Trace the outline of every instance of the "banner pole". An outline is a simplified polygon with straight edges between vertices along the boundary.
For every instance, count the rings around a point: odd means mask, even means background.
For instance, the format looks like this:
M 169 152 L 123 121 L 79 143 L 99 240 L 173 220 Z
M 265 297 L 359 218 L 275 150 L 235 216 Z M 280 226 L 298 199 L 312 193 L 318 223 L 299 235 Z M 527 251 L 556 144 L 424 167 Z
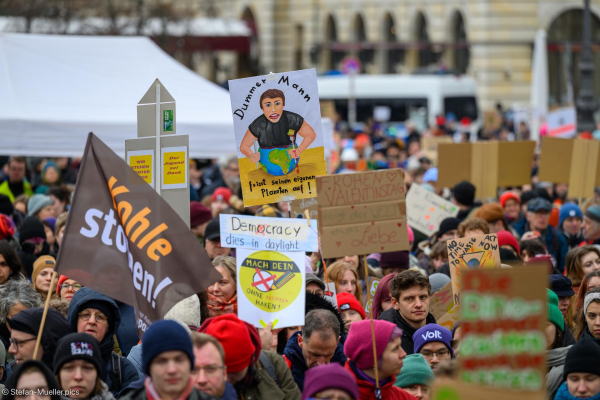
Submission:
M 380 400 L 380 391 L 378 373 L 378 364 L 376 347 L 374 329 L 373 316 L 372 307 L 371 305 L 370 320 L 371 334 L 372 338 L 372 342 L 374 361 L 375 380 L 376 386 L 376 398 Z M 368 276 L 369 276 L 368 272 L 367 255 L 364 255 L 363 257 L 365 273 L 365 278 L 368 284 Z M 366 289 L 369 290 L 369 288 Z
M 44 309 L 37 338 L 34 350 L 33 357 L 34 360 L 37 359 L 37 356 L 45 323 L 49 307 L 49 303 L 52 295 L 53 290 L 52 289 L 56 280 L 57 272 L 53 271 L 51 282 L 44 307 Z
M 160 122 L 160 108 L 161 110 L 160 101 L 160 84 L 156 83 L 156 88 L 156 144 L 155 163 L 156 167 L 155 168 L 156 182 L 155 186 L 156 192 L 160 195 L 161 191 L 160 184 L 161 186 L 160 167 L 161 162 L 160 141 L 160 135 L 161 131 Z

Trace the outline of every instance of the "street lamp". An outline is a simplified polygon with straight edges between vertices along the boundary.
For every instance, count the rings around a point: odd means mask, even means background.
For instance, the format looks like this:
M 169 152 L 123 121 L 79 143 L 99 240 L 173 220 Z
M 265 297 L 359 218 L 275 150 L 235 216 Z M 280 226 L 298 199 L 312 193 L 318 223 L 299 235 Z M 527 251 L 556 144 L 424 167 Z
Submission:
M 581 74 L 581 85 L 576 103 L 578 116 L 577 127 L 579 132 L 593 132 L 596 127 L 594 116 L 597 106 L 594 95 L 593 75 L 594 71 L 594 64 L 592 56 L 591 43 L 591 25 L 590 0 L 584 0 L 585 4 L 583 16 L 583 43 L 581 59 L 579 66 Z

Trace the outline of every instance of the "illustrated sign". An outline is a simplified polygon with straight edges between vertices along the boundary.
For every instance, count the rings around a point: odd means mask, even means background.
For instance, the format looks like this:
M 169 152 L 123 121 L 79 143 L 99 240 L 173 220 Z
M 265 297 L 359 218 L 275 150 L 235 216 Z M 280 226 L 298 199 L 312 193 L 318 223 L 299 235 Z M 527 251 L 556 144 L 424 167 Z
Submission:
M 405 190 L 402 169 L 324 176 L 317 178 L 319 230 L 321 234 L 321 248 L 324 258 L 335 258 L 351 254 L 359 255 L 397 251 L 409 249 L 405 200 Z
M 243 198 L 245 206 L 260 205 L 282 201 L 312 197 L 316 196 L 316 177 L 327 173 L 326 168 L 316 74 L 314 69 L 281 73 L 273 76 L 260 76 L 229 81 L 230 92 Z
M 318 234 L 316 230 L 317 220 L 311 220 L 311 227 L 306 220 L 289 218 L 275 218 L 225 214 L 220 214 L 220 233 L 221 243 L 226 247 L 245 248 L 258 250 L 291 251 L 307 252 L 318 251 Z
M 154 188 L 154 171 L 153 164 L 154 150 L 141 150 L 139 151 L 127 151 L 127 162 L 130 167 L 147 183 Z
M 451 217 L 456 217 L 459 211 L 457 206 L 441 197 L 425 189 L 420 185 L 413 183 L 406 197 L 406 203 L 408 223 L 411 228 L 415 229 L 425 234 L 430 237 L 439 230 L 439 226 L 444 219 Z
M 373 301 L 377 288 L 379 284 L 380 280 L 370 276 L 367 278 L 368 282 L 368 287 L 369 287 L 365 301 L 364 307 L 366 315 L 369 315 L 371 311 Z
M 458 239 L 448 240 L 447 245 L 450 271 L 451 275 L 452 291 L 454 298 L 454 304 L 460 305 L 459 295 L 461 291 L 462 281 L 462 276 L 465 271 L 483 268 L 495 268 L 501 265 L 497 236 L 493 234 L 469 237 Z
M 569 107 L 567 108 L 562 108 L 548 113 L 547 117 L 548 131 L 548 136 L 552 137 L 571 138 L 575 137 L 577 132 L 576 125 L 576 111 L 574 107 Z
M 454 305 L 454 302 L 452 292 L 452 282 L 450 282 L 442 288 L 433 294 L 430 299 L 430 308 L 429 312 L 438 320 L 451 310 Z
M 178 146 L 176 147 L 165 147 L 161 148 L 161 162 L 163 167 L 161 189 L 176 189 L 187 188 L 188 184 L 188 174 L 189 163 L 187 155 L 187 146 Z
M 546 337 L 544 331 L 547 322 L 546 305 L 546 270 L 542 267 L 521 267 L 512 269 L 483 269 L 468 271 L 464 274 L 461 298 L 461 325 L 463 333 L 460 346 L 460 380 L 471 385 L 502 391 L 506 398 L 514 398 L 507 391 L 519 392 L 521 399 L 545 399 L 546 353 Z
M 305 285 L 304 252 L 280 252 L 237 248 L 237 265 L 238 317 L 256 327 L 262 327 L 269 322 L 273 322 L 273 327 L 281 328 L 304 325 L 305 305 Z
M 326 289 L 324 293 L 324 298 L 327 300 L 337 308 L 337 295 L 335 287 L 335 282 L 330 282 L 326 283 Z

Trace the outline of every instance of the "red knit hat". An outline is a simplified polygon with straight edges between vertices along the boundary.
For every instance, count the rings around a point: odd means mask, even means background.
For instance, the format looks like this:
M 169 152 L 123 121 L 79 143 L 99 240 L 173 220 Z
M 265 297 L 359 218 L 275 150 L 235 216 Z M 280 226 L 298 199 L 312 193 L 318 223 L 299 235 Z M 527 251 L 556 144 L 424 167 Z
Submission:
M 227 372 L 235 373 L 241 371 L 250 365 L 256 348 L 251 339 L 251 337 L 245 323 L 238 318 L 235 314 L 225 314 L 211 319 L 202 324 L 198 331 L 208 334 L 216 338 L 222 344 L 225 354 L 225 363 L 227 368 Z
M 514 192 L 510 191 L 506 191 L 501 195 L 499 199 L 500 205 L 501 205 L 503 209 L 507 200 L 511 199 L 516 200 L 518 204 L 522 204 L 521 203 L 519 196 Z
M 202 224 L 208 222 L 212 219 L 212 214 L 209 208 L 200 203 L 196 201 L 190 201 L 190 227 L 192 228 Z
M 57 295 L 61 296 L 60 295 L 60 286 L 68 279 L 70 279 L 67 276 L 61 275 L 58 281 L 57 287 L 56 290 Z
M 344 292 L 336 295 L 338 308 L 339 312 L 345 311 L 350 309 L 355 311 L 359 313 L 364 321 L 365 317 L 366 319 L 366 315 L 364 309 L 361 305 L 357 300 L 353 294 Z
M 213 202 L 218 199 L 224 200 L 229 205 L 229 201 L 232 195 L 232 191 L 229 189 L 224 187 L 220 187 L 214 190 L 211 198 L 211 202 Z
M 508 231 L 504 230 L 502 230 L 497 232 L 498 244 L 500 247 L 504 245 L 508 245 L 514 248 L 518 255 L 519 253 L 520 255 L 520 248 L 517 240 L 513 234 Z

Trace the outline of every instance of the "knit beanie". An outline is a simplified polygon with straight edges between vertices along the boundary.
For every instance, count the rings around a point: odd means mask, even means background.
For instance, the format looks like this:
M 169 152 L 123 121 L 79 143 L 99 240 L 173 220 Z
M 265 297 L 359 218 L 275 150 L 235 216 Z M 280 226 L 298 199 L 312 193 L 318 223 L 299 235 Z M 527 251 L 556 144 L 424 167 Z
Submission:
M 523 192 L 521 195 L 521 199 L 522 205 L 526 204 L 533 199 L 539 196 L 537 194 L 535 191 L 526 191 L 528 192 Z
M 259 207 L 255 213 L 255 216 L 268 217 L 281 218 L 284 216 L 277 209 L 269 205 L 261 205 L 263 206 Z
M 578 342 L 571 347 L 567 353 L 565 360 L 563 374 L 563 379 L 566 380 L 569 373 L 588 373 L 600 376 L 600 350 L 600 346 L 593 341 L 584 336 Z
M 595 205 L 591 206 L 586 210 L 585 215 L 586 216 L 596 222 L 600 222 L 600 205 Z
M 496 233 L 498 241 L 498 245 L 501 247 L 505 245 L 511 246 L 518 253 L 516 254 L 520 254 L 520 249 L 519 244 L 517 240 L 513 234 L 508 231 L 504 230 L 501 230 Z
M 344 345 L 344 352 L 346 356 L 354 362 L 357 368 L 364 370 L 374 367 L 374 363 L 370 320 L 364 320 L 353 323 Z M 395 330 L 401 331 L 396 325 L 390 322 L 382 320 L 373 320 L 375 337 L 376 353 L 378 361 L 381 358 Z
M 167 313 L 164 317 L 165 320 L 173 320 L 178 321 L 195 330 L 200 326 L 201 317 L 200 308 L 200 302 L 198 296 L 195 294 L 175 304 Z
M 508 200 L 511 199 L 515 200 L 519 205 L 521 201 L 516 193 L 511 191 L 506 191 L 500 196 L 499 201 L 502 208 L 504 208 Z
M 11 218 L 8 216 L 4 214 L 0 213 L 0 240 L 7 239 L 7 240 L 11 239 L 14 235 L 16 230 L 15 229 L 15 225 Z
M 472 206 L 474 202 L 476 189 L 473 184 L 465 180 L 464 180 L 459 183 L 455 185 L 452 191 L 454 199 L 459 203 L 465 206 Z
M 403 365 L 401 374 L 397 375 L 394 385 L 398 387 L 403 388 L 413 385 L 430 385 L 433 380 L 434 380 L 435 376 L 429 364 L 425 359 L 423 355 L 419 353 L 415 353 L 407 356 L 403 360 Z
M 35 194 L 29 199 L 27 207 L 28 212 L 27 215 L 30 216 L 34 216 L 43 208 L 49 205 L 53 205 L 53 200 L 49 196 L 42 194 Z
M 474 216 L 483 219 L 487 222 L 491 222 L 491 223 L 495 222 L 504 218 L 504 211 L 502 207 L 497 203 L 486 203 L 480 207 L 475 213 Z
M 211 197 L 211 203 L 215 201 L 216 200 L 222 200 L 229 205 L 229 201 L 232 195 L 232 191 L 228 188 L 224 187 L 219 187 L 214 190 L 214 191 Z
M 44 226 L 40 220 L 35 217 L 27 217 L 20 226 L 19 231 L 19 238 L 20 244 L 23 244 L 26 240 L 34 238 L 42 238 L 46 241 L 46 235 L 45 231 Z
M 0 214 L 3 214 L 8 216 L 12 216 L 14 209 L 13 205 L 9 197 L 5 195 L 1 194 L 0 195 Z
M 358 301 L 353 294 L 343 292 L 336 295 L 338 309 L 340 313 L 347 310 L 353 310 L 359 313 L 364 321 L 366 317 L 365 312 L 363 307 Z
M 409 268 L 409 251 L 397 251 L 393 252 L 382 253 L 380 261 L 380 266 L 382 269 L 389 268 L 395 268 L 404 270 Z
M 447 347 L 451 354 L 452 358 L 454 358 L 454 352 L 451 344 L 452 338 L 452 332 L 446 328 L 436 324 L 429 324 L 420 328 L 413 334 L 414 350 L 415 353 L 419 353 L 423 346 L 431 342 L 438 342 L 442 343 Z
M 302 395 L 302 400 L 306 400 L 312 398 L 317 394 L 325 390 L 332 389 L 336 389 L 344 391 L 355 400 L 359 399 L 359 395 L 357 383 L 353 376 L 339 364 L 334 362 L 330 364 L 321 365 L 310 369 L 305 372 L 304 385 L 304 389 Z
M 39 274 L 43 269 L 48 268 L 54 269 L 55 264 L 55 260 L 52 256 L 44 255 L 46 256 L 41 256 L 34 262 L 33 266 L 32 281 L 33 289 L 36 290 L 36 279 Z
M 557 295 L 551 290 L 547 288 L 548 308 L 548 320 L 556 325 L 562 333 L 564 330 L 564 321 L 562 313 L 558 306 L 559 300 Z
M 194 358 L 192 342 L 188 331 L 176 321 L 168 320 L 162 320 L 154 323 L 149 327 L 143 336 L 142 341 L 142 370 L 146 375 L 150 376 L 150 366 L 154 358 L 160 354 L 169 351 L 181 351 L 187 355 L 190 361 L 190 369 L 194 369 Z
M 68 279 L 70 279 L 66 276 L 62 275 L 61 274 L 58 280 L 56 291 L 57 295 L 60 295 L 60 288 L 63 283 Z
M 563 205 L 560 209 L 559 214 L 559 227 L 561 227 L 565 219 L 569 217 L 577 217 L 583 221 L 583 215 L 581 209 L 576 204 L 568 203 Z
M 100 345 L 96 338 L 86 333 L 71 333 L 58 341 L 57 347 L 54 356 L 54 371 L 55 375 L 59 375 L 60 370 L 63 365 L 73 360 L 83 360 L 93 364 L 99 376 L 102 374 L 102 358 L 100 352 Z
M 449 231 L 453 230 L 457 230 L 460 223 L 460 222 L 461 221 L 456 218 L 452 217 L 448 217 L 442 221 L 438 230 L 437 235 L 438 239 L 440 237 Z
M 441 289 L 451 281 L 450 277 L 442 273 L 434 273 L 429 276 L 429 280 L 431 287 L 431 294 Z
M 202 326 L 199 330 L 216 338 L 222 344 L 225 354 L 225 363 L 227 367 L 227 371 L 233 373 L 241 371 L 250 365 L 254 353 L 256 349 L 251 339 L 250 334 L 244 322 L 239 319 L 235 314 L 226 314 L 213 318 L 210 324 Z
M 199 202 L 195 201 L 190 201 L 190 227 L 192 228 L 202 224 L 211 220 L 212 218 L 212 214 L 209 208 L 205 206 Z

